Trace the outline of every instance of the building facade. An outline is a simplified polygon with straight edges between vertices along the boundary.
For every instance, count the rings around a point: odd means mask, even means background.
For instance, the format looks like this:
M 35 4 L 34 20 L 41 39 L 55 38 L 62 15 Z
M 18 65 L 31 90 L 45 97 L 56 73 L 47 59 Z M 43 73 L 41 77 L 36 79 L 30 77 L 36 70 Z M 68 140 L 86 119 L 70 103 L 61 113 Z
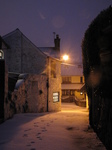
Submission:
M 62 94 L 61 92 L 62 96 L 62 102 L 76 102 L 78 104 L 79 102 L 83 104 L 80 104 L 86 106 L 86 94 L 84 89 L 85 83 L 83 74 L 83 70 L 81 65 L 74 65 L 66 64 L 62 64 L 61 67 L 61 84 Z
M 11 94 L 12 98 L 12 100 L 15 104 L 15 108 L 14 108 L 17 113 L 22 112 L 29 112 L 56 111 L 60 111 L 61 109 L 61 63 L 59 59 L 59 57 L 53 57 L 49 51 L 48 49 L 48 54 L 44 52 L 39 48 L 32 43 L 19 29 L 17 29 L 12 32 L 4 36 L 3 35 L 3 40 L 9 45 L 9 49 L 3 49 L 4 57 L 8 70 L 9 74 L 8 73 L 9 77 L 11 74 L 16 75 L 18 74 L 18 79 L 16 83 L 15 82 L 15 87 Z M 49 48 L 53 50 L 53 54 L 58 53 L 59 53 L 59 49 L 56 49 L 56 41 L 59 42 L 59 37 L 56 37 L 56 39 L 54 39 L 54 47 Z M 27 103 L 28 104 L 28 108 L 26 111 L 25 107 Z M 24 80 L 24 75 L 28 75 L 27 76 Z

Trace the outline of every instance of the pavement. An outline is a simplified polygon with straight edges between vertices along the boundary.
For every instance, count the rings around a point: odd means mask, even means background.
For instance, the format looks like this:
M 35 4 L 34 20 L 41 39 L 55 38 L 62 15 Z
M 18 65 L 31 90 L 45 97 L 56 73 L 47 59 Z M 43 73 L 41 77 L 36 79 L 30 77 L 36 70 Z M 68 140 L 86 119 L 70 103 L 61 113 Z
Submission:
M 89 115 L 88 109 L 77 106 L 73 103 L 67 104 L 69 103 L 63 103 L 61 112 L 57 112 L 51 113 L 50 112 L 44 113 L 33 113 L 15 114 L 13 118 L 8 120 L 1 124 L 0 125 L 0 150 L 107 150 L 94 132 L 89 126 L 89 121 L 88 123 L 89 117 L 88 119 Z

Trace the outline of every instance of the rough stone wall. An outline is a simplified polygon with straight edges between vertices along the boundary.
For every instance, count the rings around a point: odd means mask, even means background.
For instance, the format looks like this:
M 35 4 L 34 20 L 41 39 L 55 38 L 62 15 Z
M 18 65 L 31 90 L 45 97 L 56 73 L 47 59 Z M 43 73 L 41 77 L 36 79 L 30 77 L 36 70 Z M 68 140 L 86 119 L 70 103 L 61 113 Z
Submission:
M 8 67 L 8 71 L 10 72 L 23 73 L 43 73 L 47 70 L 45 70 L 46 66 L 46 55 L 41 52 L 32 42 L 19 31 L 19 29 L 16 30 L 12 32 L 14 33 L 11 33 L 3 37 L 3 38 L 5 41 L 10 47 L 11 48 L 7 50 L 3 50 L 5 51 L 6 63 Z
M 8 70 L 6 66 L 5 67 L 5 91 L 4 104 L 4 120 L 7 120 L 8 118 L 12 118 L 14 114 L 14 104 L 11 100 L 11 99 L 8 95 Z
M 47 90 L 46 85 L 47 77 L 44 75 L 36 75 L 30 74 L 27 78 L 22 84 L 23 85 L 20 85 L 19 89 L 14 91 L 12 95 L 12 99 L 15 104 L 15 113 L 22 113 L 26 112 L 30 113 L 45 112 L 47 109 Z
M 22 36 L 22 56 L 21 54 L 22 64 L 21 69 L 23 73 L 38 73 L 38 74 L 42 73 L 46 73 L 46 55 L 41 52 L 36 46 L 31 43 L 33 42 L 31 42 L 24 36 Z
M 8 67 L 8 71 L 11 72 L 21 72 L 21 36 L 20 32 L 14 32 L 14 34 L 8 35 L 9 36 L 3 38 L 5 41 L 10 47 L 11 48 L 6 51 L 5 52 L 6 63 Z
M 61 69 L 61 64 L 58 60 L 54 60 L 56 63 L 56 78 L 52 78 L 51 75 L 51 68 L 49 68 L 49 100 L 48 107 L 48 111 L 60 111 L 61 109 L 61 71 L 60 67 Z M 59 92 L 59 102 L 53 102 L 53 92 Z M 49 63 L 51 67 L 51 60 L 53 60 L 49 58 Z
M 48 102 L 48 111 L 57 111 L 61 110 L 61 76 L 60 63 L 58 60 L 48 57 L 44 54 L 26 37 L 17 29 L 11 33 L 3 37 L 5 41 L 10 47 L 10 48 L 7 52 L 5 51 L 7 57 L 6 62 L 8 66 L 8 71 L 10 72 L 36 74 L 47 74 L 47 76 L 49 80 L 49 87 L 47 92 L 46 83 L 47 79 L 43 78 L 42 80 L 36 78 L 36 76 L 32 75 L 24 83 L 18 90 L 19 91 L 14 91 L 13 96 L 12 94 L 12 99 L 16 106 L 16 111 L 17 113 L 22 112 L 35 112 L 46 111 L 47 109 L 45 105 L 47 105 L 46 103 Z M 51 77 L 51 60 L 55 61 L 56 63 L 56 77 L 54 78 Z M 59 92 L 59 102 L 53 102 L 53 92 Z M 45 93 L 48 93 L 48 98 L 47 96 Z M 49 64 L 47 61 L 49 58 Z M 40 89 L 37 88 L 40 87 Z

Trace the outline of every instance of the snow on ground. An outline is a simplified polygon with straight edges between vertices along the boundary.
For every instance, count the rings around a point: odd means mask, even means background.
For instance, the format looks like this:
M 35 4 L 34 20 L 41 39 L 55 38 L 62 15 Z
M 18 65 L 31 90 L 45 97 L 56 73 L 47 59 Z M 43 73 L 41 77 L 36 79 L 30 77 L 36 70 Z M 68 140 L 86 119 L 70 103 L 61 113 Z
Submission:
M 88 128 L 89 123 L 88 122 L 88 112 L 86 108 L 82 108 L 77 106 L 73 103 L 74 104 L 62 104 L 62 111 L 60 112 L 48 113 L 35 113 L 21 114 L 17 114 L 11 119 L 6 121 L 2 124 L 0 124 L 0 150 L 86 150 L 105 150 L 105 148 L 101 142 L 91 128 Z

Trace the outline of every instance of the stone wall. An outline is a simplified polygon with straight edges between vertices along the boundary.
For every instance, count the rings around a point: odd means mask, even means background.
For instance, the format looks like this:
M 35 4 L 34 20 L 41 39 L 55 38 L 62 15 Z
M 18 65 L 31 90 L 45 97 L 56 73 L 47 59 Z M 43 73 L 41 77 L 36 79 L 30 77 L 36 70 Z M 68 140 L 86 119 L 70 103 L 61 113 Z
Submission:
M 9 118 L 14 117 L 12 116 L 16 113 L 36 113 L 45 112 L 50 111 L 48 112 L 55 111 L 60 111 L 61 109 L 61 95 L 60 93 L 61 89 L 61 85 L 60 81 L 61 79 L 62 78 L 58 77 L 59 74 L 57 74 L 57 77 L 59 78 L 49 78 L 49 87 L 47 87 L 47 81 L 48 77 L 45 75 L 43 75 L 29 74 L 25 80 L 24 78 L 24 82 L 21 82 L 20 86 L 11 93 L 11 95 L 8 94 L 8 74 L 6 70 L 5 83 L 5 90 L 4 109 L 4 120 L 6 120 Z M 53 102 L 53 92 L 58 92 L 59 94 L 59 102 Z M 57 63 L 57 70 L 59 69 L 60 63 Z M 48 106 L 47 104 L 48 102 Z
M 21 72 L 21 34 L 18 32 L 15 33 L 10 35 L 10 33 L 7 37 L 3 38 L 5 41 L 10 47 L 10 49 L 6 50 L 4 50 L 4 54 L 6 63 L 8 67 L 8 71 L 11 72 Z
M 28 75 L 27 79 L 20 85 L 19 89 L 14 91 L 12 95 L 12 99 L 15 104 L 15 113 L 22 113 L 26 112 L 30 113 L 45 112 L 47 111 L 47 90 L 46 85 L 47 77 L 44 75 L 35 75 L 32 74 Z
M 9 34 L 3 37 L 3 38 L 5 41 L 10 47 L 10 49 L 6 50 L 4 48 L 4 54 L 7 66 L 8 66 L 8 72 L 23 73 L 30 73 L 39 74 L 43 72 L 44 74 L 46 67 L 46 55 L 39 50 L 28 38 L 23 35 L 19 29 L 16 29 L 16 30 Z
M 45 55 L 34 45 L 24 36 L 22 36 L 22 67 L 21 69 L 23 73 L 33 73 L 37 74 L 38 72 L 38 74 L 42 73 L 46 73 L 46 55 Z
M 49 95 L 48 110 L 51 111 L 60 111 L 61 109 L 61 68 L 60 70 L 61 65 L 60 67 L 61 63 L 59 61 L 54 59 L 54 60 L 56 63 L 56 77 L 55 78 L 51 77 L 51 68 L 49 68 Z M 53 102 L 53 94 L 54 92 L 58 92 L 59 94 L 59 101 L 57 102 Z M 49 58 L 49 66 L 51 66 L 51 61 L 53 60 Z
M 6 66 L 5 67 L 5 87 L 4 100 L 4 121 L 8 119 L 13 117 L 14 113 L 14 103 L 12 101 L 10 95 L 9 97 L 8 88 L 8 70 Z
M 61 62 L 58 60 L 48 56 L 41 52 L 28 38 L 23 35 L 19 29 L 16 29 L 16 30 L 3 37 L 4 41 L 10 46 L 10 49 L 6 50 L 4 50 L 5 55 L 6 63 L 8 66 L 8 70 L 9 72 L 20 73 L 28 73 L 29 75 L 27 79 L 23 82 L 19 88 L 12 93 L 11 101 L 14 106 L 15 104 L 14 109 L 15 113 L 30 112 L 38 112 L 53 111 L 57 111 L 61 110 L 61 70 L 60 68 Z M 51 75 L 51 61 L 54 61 L 56 64 L 56 77 L 53 78 Z M 59 93 L 59 101 L 57 102 L 53 102 L 53 93 L 55 92 Z M 48 79 L 49 88 L 47 85 L 46 87 L 47 81 Z M 46 74 L 44 75 L 36 75 L 38 74 Z

